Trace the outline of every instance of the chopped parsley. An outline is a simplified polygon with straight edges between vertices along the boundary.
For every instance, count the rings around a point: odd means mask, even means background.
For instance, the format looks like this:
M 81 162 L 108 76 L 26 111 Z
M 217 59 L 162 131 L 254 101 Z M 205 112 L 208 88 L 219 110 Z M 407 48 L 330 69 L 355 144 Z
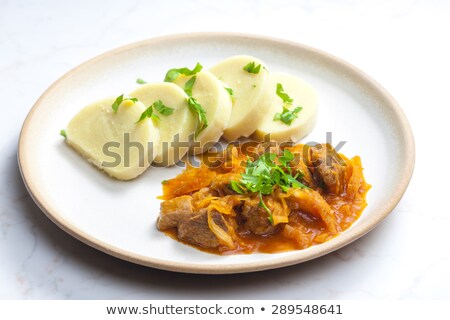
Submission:
M 67 134 L 65 129 L 61 129 L 63 130 L 60 130 L 60 135 L 64 137 L 65 138 L 67 138 Z
M 114 113 L 117 113 L 119 107 L 123 101 L 131 101 L 135 103 L 139 100 L 137 98 L 129 97 L 125 97 L 124 99 L 124 94 L 123 94 L 119 96 L 115 100 L 112 105 L 112 110 L 113 108 Z
M 161 119 L 157 115 L 153 113 L 153 105 L 151 105 L 142 113 L 139 119 L 136 123 L 138 123 L 147 118 L 151 118 L 152 119 L 157 120 Z
M 277 87 L 276 92 L 277 96 L 281 98 L 283 102 L 283 103 L 288 104 L 292 104 L 293 100 L 288 94 L 284 92 L 284 89 L 281 83 L 277 83 Z
M 287 125 L 291 125 L 292 121 L 298 118 L 298 114 L 302 109 L 302 107 L 298 106 L 293 109 L 294 110 L 289 109 L 293 102 L 293 98 L 292 98 L 285 92 L 283 87 L 281 83 L 277 83 L 276 93 L 279 98 L 282 99 L 283 103 L 283 110 L 280 114 L 279 112 L 275 113 L 273 120 L 276 121 L 280 121 L 286 124 Z
M 193 96 L 192 95 L 192 90 L 196 80 L 196 76 L 193 76 L 186 82 L 184 86 L 184 90 L 189 97 Z
M 159 120 L 161 118 L 156 114 L 154 113 L 154 109 L 159 113 L 162 115 L 167 116 L 171 115 L 173 113 L 174 109 L 166 106 L 161 100 L 157 100 L 144 111 L 139 119 L 136 123 L 138 123 L 146 118 L 150 118 L 155 120 Z
M 186 76 L 190 76 L 194 75 L 202 70 L 203 66 L 199 63 L 197 62 L 196 66 L 191 70 L 190 69 L 186 67 L 182 68 L 174 68 L 167 71 L 164 81 L 167 82 L 172 82 L 181 74 Z
M 248 72 L 253 74 L 257 74 L 259 73 L 261 68 L 261 64 L 256 65 L 254 61 L 252 61 L 243 67 L 243 71 L 244 70 Z
M 282 113 L 278 113 L 278 111 L 274 116 L 273 120 L 276 121 L 278 120 L 288 125 L 292 125 L 291 124 L 296 118 L 298 118 L 298 114 L 302 109 L 302 107 L 297 107 L 292 110 L 289 109 L 285 106 L 283 106 L 283 110 Z
M 192 98 L 192 89 L 194 85 L 196 80 L 196 76 L 193 76 L 185 83 L 184 90 L 188 96 L 189 96 L 187 101 L 188 103 L 189 108 L 198 118 L 198 124 L 195 133 L 195 137 L 197 137 L 208 125 L 208 121 L 206 116 L 206 112 L 203 108 L 193 96 Z
M 259 199 L 260 197 L 259 206 L 261 207 L 269 214 L 268 219 L 273 226 L 274 223 L 273 216 L 271 211 L 270 208 L 268 208 L 263 199 L 262 193 L 260 191 L 259 193 Z
M 188 97 L 188 105 L 190 109 L 193 113 L 197 114 L 198 118 L 198 124 L 195 133 L 195 137 L 197 137 L 208 125 L 208 121 L 206 116 L 206 112 L 196 99 L 192 97 Z
M 136 78 L 136 83 L 139 84 L 144 84 L 148 83 L 144 80 L 140 78 L 138 78 L 137 80 Z
M 164 104 L 161 100 L 159 100 L 154 103 L 153 102 L 153 107 L 161 114 L 165 116 L 167 116 L 171 115 L 174 111 L 174 109 L 169 107 L 165 105 Z
M 226 87 L 224 87 L 225 89 L 231 97 L 234 97 L 234 90 L 233 92 L 232 88 Z
M 276 186 L 280 187 L 285 193 L 290 188 L 308 188 L 304 184 L 299 181 L 303 176 L 302 174 L 298 173 L 293 176 L 289 163 L 294 159 L 294 155 L 289 150 L 285 149 L 281 155 L 277 156 L 276 154 L 267 152 L 254 161 L 247 160 L 245 173 L 242 173 L 239 181 L 232 180 L 230 186 L 237 194 L 254 193 L 258 193 L 260 199 L 259 206 L 265 209 L 269 215 L 268 219 L 273 225 L 273 218 L 272 213 L 263 200 L 263 195 L 270 195 L 274 190 Z

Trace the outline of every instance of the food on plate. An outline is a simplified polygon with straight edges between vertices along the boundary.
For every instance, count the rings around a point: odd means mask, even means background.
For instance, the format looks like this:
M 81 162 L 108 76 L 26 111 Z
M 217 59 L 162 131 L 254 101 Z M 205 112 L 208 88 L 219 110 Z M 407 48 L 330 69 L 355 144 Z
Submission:
M 231 116 L 228 125 L 223 134 L 224 138 L 230 141 L 234 140 L 240 137 L 248 137 L 257 129 L 270 107 L 270 101 L 266 99 L 265 94 L 269 76 L 269 73 L 261 60 L 251 56 L 241 55 L 228 58 L 220 62 L 209 70 L 229 88 L 233 95 L 233 104 Z
M 183 157 L 187 152 L 193 138 L 196 126 L 196 119 L 192 114 L 188 106 L 188 96 L 181 88 L 172 83 L 163 82 L 165 83 L 158 83 L 144 84 L 134 91 L 130 93 L 130 96 L 135 98 L 147 106 L 149 106 L 160 100 L 166 106 L 174 110 L 170 115 L 162 117 L 158 120 L 154 121 L 156 127 L 159 131 L 160 139 L 160 143 L 156 150 L 156 155 L 154 160 L 158 165 L 167 166 L 173 165 Z M 174 144 L 178 144 L 175 149 Z
M 360 158 L 356 156 L 350 159 L 338 153 L 328 144 L 318 144 L 312 147 L 300 144 L 289 147 L 273 146 L 269 148 L 263 144 L 250 144 L 230 147 L 223 153 L 205 155 L 201 167 L 189 167 L 175 178 L 163 182 L 163 195 L 157 225 L 158 229 L 175 239 L 210 253 L 227 254 L 260 252 L 271 253 L 308 248 L 312 245 L 322 243 L 338 235 L 349 227 L 359 217 L 366 205 L 365 197 L 370 185 L 365 182 Z
M 270 135 L 270 139 L 279 143 L 290 141 L 298 141 L 311 132 L 315 124 L 317 115 L 317 97 L 313 88 L 303 80 L 297 77 L 283 73 L 271 73 L 269 77 L 269 84 L 266 90 L 268 94 L 267 100 L 271 101 L 269 109 L 264 116 L 255 133 L 255 137 L 260 140 L 263 140 L 265 136 Z
M 304 249 L 331 239 L 347 229 L 360 216 L 366 205 L 365 195 L 371 186 L 365 182 L 360 158 L 356 156 L 350 159 L 338 153 L 328 144 L 307 145 L 303 144 L 286 145 L 286 142 L 298 141 L 312 131 L 317 118 L 317 97 L 313 88 L 302 79 L 285 73 L 269 73 L 262 61 L 252 56 L 240 55 L 225 59 L 206 72 L 199 62 L 191 69 L 186 67 L 169 69 L 162 83 L 150 83 L 138 78 L 139 87 L 127 96 L 122 95 L 97 102 L 81 110 L 61 133 L 69 144 L 90 162 L 117 179 L 126 180 L 137 177 L 153 162 L 163 166 L 170 166 L 186 158 L 188 152 L 195 154 L 203 153 L 200 167 L 187 166 L 184 172 L 172 179 L 163 181 L 163 195 L 157 225 L 159 230 L 182 242 L 211 253 L 225 254 L 261 252 L 268 253 Z M 233 142 L 221 153 L 209 153 L 210 148 L 222 137 Z M 251 135 L 266 143 L 233 141 Z
M 194 154 L 202 153 L 217 142 L 221 137 L 226 126 L 230 118 L 232 107 L 232 102 L 231 97 L 225 88 L 223 83 L 208 71 L 200 71 L 194 75 L 188 76 L 181 74 L 175 78 L 172 82 L 184 89 L 189 96 L 197 101 L 202 107 L 205 112 L 208 125 L 198 135 L 194 140 L 198 143 L 193 145 L 192 150 Z
M 159 143 L 159 132 L 150 120 L 146 119 L 138 123 L 135 123 L 146 109 L 144 105 L 135 99 L 122 97 L 117 98 L 109 98 L 94 103 L 81 110 L 69 123 L 64 133 L 66 137 L 65 141 L 88 161 L 111 176 L 120 180 L 128 180 L 136 177 L 146 170 L 152 160 L 152 146 Z M 142 145 L 141 151 L 134 147 L 127 150 L 124 149 L 130 143 Z
M 110 98 L 94 104 L 81 111 L 71 122 L 67 130 L 67 142 L 88 160 L 114 177 L 121 180 L 131 179 L 139 175 L 152 164 L 163 166 L 172 166 L 185 157 L 187 153 L 199 154 L 207 151 L 218 142 L 222 136 L 229 141 L 254 134 L 256 138 L 265 141 L 268 134 L 270 140 L 280 143 L 288 141 L 298 141 L 312 130 L 316 119 L 317 99 L 313 89 L 304 81 L 296 77 L 281 73 L 269 73 L 263 62 L 255 57 L 244 55 L 238 55 L 225 59 L 207 71 L 203 71 L 203 67 L 199 62 L 191 69 L 185 67 L 168 69 L 163 82 L 149 83 L 142 79 L 135 81 L 141 85 L 127 96 L 121 95 L 114 99 Z M 134 134 L 139 147 L 133 148 L 124 145 L 126 133 Z M 103 147 L 110 142 L 121 143 L 117 153 L 112 153 Z M 112 158 L 121 160 L 114 166 L 103 166 L 102 161 Z M 126 158 L 132 160 L 125 163 Z

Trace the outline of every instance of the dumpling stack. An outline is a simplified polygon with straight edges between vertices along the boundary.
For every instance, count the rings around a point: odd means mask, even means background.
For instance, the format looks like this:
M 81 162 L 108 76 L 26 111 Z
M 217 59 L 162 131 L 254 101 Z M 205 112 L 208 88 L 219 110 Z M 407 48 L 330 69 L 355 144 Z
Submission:
M 153 162 L 160 166 L 171 166 L 181 160 L 187 153 L 196 154 L 205 152 L 222 137 L 229 141 L 252 136 L 259 140 L 268 139 L 279 142 L 298 141 L 313 129 L 317 113 L 317 97 L 312 87 L 303 80 L 291 75 L 280 73 L 270 73 L 262 61 L 254 57 L 246 55 L 239 55 L 225 59 L 205 72 L 199 63 L 191 70 L 187 68 L 172 69 L 167 72 L 164 83 L 145 83 L 127 95 L 101 100 L 82 109 L 69 123 L 65 131 L 66 142 L 87 160 L 114 178 L 121 180 L 130 180 L 142 174 Z

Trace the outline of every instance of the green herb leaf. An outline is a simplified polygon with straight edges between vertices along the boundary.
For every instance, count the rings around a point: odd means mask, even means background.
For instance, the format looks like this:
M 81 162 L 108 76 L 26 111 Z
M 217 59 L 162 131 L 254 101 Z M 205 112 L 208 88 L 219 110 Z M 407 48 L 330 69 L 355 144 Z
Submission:
M 232 180 L 230 184 L 232 189 L 237 193 L 240 194 L 244 194 L 245 192 L 245 190 L 240 182 L 239 182 Z
M 273 226 L 274 221 L 273 220 L 273 215 L 272 213 L 265 203 L 262 197 L 262 193 L 260 191 L 259 196 L 260 199 L 259 206 L 264 208 L 268 214 L 269 214 L 268 219 Z
M 189 97 L 193 96 L 192 95 L 192 90 L 196 80 L 196 76 L 193 76 L 185 83 L 184 90 Z
M 168 182 L 168 180 L 164 180 L 160 183 L 163 184 L 167 184 Z
M 246 71 L 253 74 L 257 74 L 259 73 L 261 68 L 261 64 L 258 64 L 256 67 L 254 61 L 250 62 L 242 68 Z
M 298 114 L 302 109 L 302 107 L 297 107 L 292 110 L 289 109 L 289 106 L 292 104 L 293 100 L 284 90 L 284 89 L 281 83 L 277 83 L 276 93 L 283 101 L 283 109 L 282 113 L 276 113 L 274 116 L 273 120 L 276 121 L 280 121 L 288 125 L 292 125 L 291 124 L 295 118 L 298 118 Z
M 156 119 L 154 120 L 159 120 L 159 117 L 153 113 L 153 105 L 151 105 L 142 113 L 139 119 L 136 123 L 138 123 L 147 118 Z
M 290 162 L 294 160 L 294 155 L 289 150 L 285 149 L 282 156 L 278 157 L 278 159 L 283 166 L 290 169 L 288 165 L 289 165 Z
M 197 62 L 196 66 L 191 70 L 186 67 L 182 68 L 174 68 L 169 70 L 166 74 L 164 81 L 167 82 L 172 82 L 181 74 L 187 76 L 189 76 L 194 75 L 202 70 L 203 66 L 199 63 Z
M 119 107 L 123 100 L 123 96 L 125 95 L 121 94 L 123 95 L 118 96 L 113 103 L 112 106 L 113 111 L 116 113 Z
M 124 94 L 123 94 L 119 96 L 115 99 L 115 100 L 112 105 L 112 110 L 113 108 L 114 113 L 117 113 L 118 109 L 122 102 L 127 100 L 132 101 L 135 103 L 139 100 L 137 98 L 129 97 L 124 98 Z
M 192 97 L 188 97 L 188 105 L 191 111 L 192 112 L 198 117 L 198 121 L 197 126 L 195 133 L 195 137 L 197 137 L 208 125 L 208 121 L 206 116 L 206 112 L 196 99 Z
M 154 113 L 154 108 L 159 113 L 164 116 L 168 116 L 172 114 L 174 111 L 174 109 L 167 106 L 160 100 L 157 100 L 144 111 L 139 119 L 136 123 L 138 123 L 146 118 L 150 118 L 156 120 L 160 120 L 160 117 Z
M 153 102 L 153 107 L 161 114 L 165 116 L 169 116 L 169 115 L 173 114 L 174 110 L 174 109 L 169 107 L 165 105 L 164 104 L 161 100 L 159 100 L 154 103 Z
M 276 93 L 283 101 L 283 103 L 288 104 L 292 104 L 293 100 L 286 92 L 285 94 L 283 87 L 281 83 L 277 83 L 277 86 Z
M 61 129 L 63 130 L 60 130 L 60 135 L 64 137 L 65 138 L 67 138 L 67 134 L 65 129 Z
M 144 84 L 148 83 L 144 80 L 140 78 L 138 78 L 137 80 L 136 78 L 136 83 L 139 84 Z
M 283 106 L 283 112 L 281 113 L 277 113 L 275 114 L 273 119 L 274 121 L 278 121 L 278 120 L 290 126 L 294 119 L 298 118 L 298 114 L 302 109 L 302 107 L 297 107 L 292 110 L 288 109 L 287 107 Z
M 292 177 L 292 171 L 290 167 L 290 162 L 294 159 L 294 155 L 289 150 L 285 149 L 281 155 L 277 156 L 277 154 L 271 153 L 266 153 L 260 156 L 257 160 L 253 161 L 248 160 L 246 166 L 245 173 L 242 173 L 239 181 L 232 180 L 230 184 L 231 188 L 238 194 L 253 193 L 258 193 L 260 200 L 259 205 L 265 209 L 269 215 L 268 219 L 269 219 L 273 225 L 273 219 L 271 211 L 264 202 L 263 195 L 269 195 L 273 192 L 275 187 L 278 186 L 286 193 L 290 188 L 308 188 L 299 181 L 304 175 L 298 174 Z
M 185 83 L 184 90 L 189 97 L 187 102 L 188 102 L 189 109 L 198 117 L 198 122 L 197 127 L 195 133 L 195 137 L 197 137 L 200 133 L 202 131 L 208 126 L 208 121 L 206 116 L 206 112 L 203 108 L 193 96 L 192 98 L 192 89 L 194 85 L 196 80 L 196 76 L 193 76 Z
M 231 97 L 234 97 L 234 91 L 231 89 L 233 88 L 225 87 L 225 89 L 229 94 Z

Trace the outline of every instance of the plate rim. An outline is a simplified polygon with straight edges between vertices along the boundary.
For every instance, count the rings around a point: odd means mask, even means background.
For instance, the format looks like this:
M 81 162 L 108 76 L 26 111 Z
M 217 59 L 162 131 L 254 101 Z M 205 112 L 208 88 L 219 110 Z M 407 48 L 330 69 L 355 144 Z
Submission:
M 54 223 L 71 236 L 92 247 L 107 254 L 126 261 L 149 267 L 170 271 L 201 274 L 225 274 L 251 272 L 279 268 L 300 263 L 317 258 L 339 249 L 363 236 L 383 221 L 394 209 L 407 189 L 414 170 L 415 160 L 415 145 L 412 130 L 406 116 L 400 106 L 386 89 L 364 72 L 351 64 L 327 52 L 293 41 L 259 35 L 228 32 L 194 32 L 192 33 L 181 33 L 161 36 L 130 43 L 102 53 L 76 66 L 54 81 L 42 94 L 34 104 L 25 119 L 19 137 L 17 158 L 20 172 L 26 188 L 33 200 L 45 215 Z M 142 46 L 151 46 L 159 42 L 174 41 L 188 38 L 193 39 L 237 39 L 241 41 L 245 39 L 250 39 L 281 46 L 288 46 L 307 53 L 340 67 L 348 72 L 347 76 L 364 80 L 362 85 L 376 96 L 385 100 L 385 107 L 396 117 L 400 135 L 403 139 L 402 144 L 405 149 L 405 159 L 395 191 L 378 212 L 364 223 L 341 234 L 332 241 L 308 248 L 310 252 L 305 257 L 304 250 L 285 256 L 262 261 L 224 264 L 189 263 L 158 259 L 130 252 L 107 243 L 96 238 L 78 228 L 56 212 L 41 193 L 38 187 L 30 177 L 30 171 L 29 162 L 32 157 L 25 147 L 25 142 L 30 134 L 29 127 L 34 115 L 45 98 L 50 95 L 58 84 L 78 70 L 107 57 Z

